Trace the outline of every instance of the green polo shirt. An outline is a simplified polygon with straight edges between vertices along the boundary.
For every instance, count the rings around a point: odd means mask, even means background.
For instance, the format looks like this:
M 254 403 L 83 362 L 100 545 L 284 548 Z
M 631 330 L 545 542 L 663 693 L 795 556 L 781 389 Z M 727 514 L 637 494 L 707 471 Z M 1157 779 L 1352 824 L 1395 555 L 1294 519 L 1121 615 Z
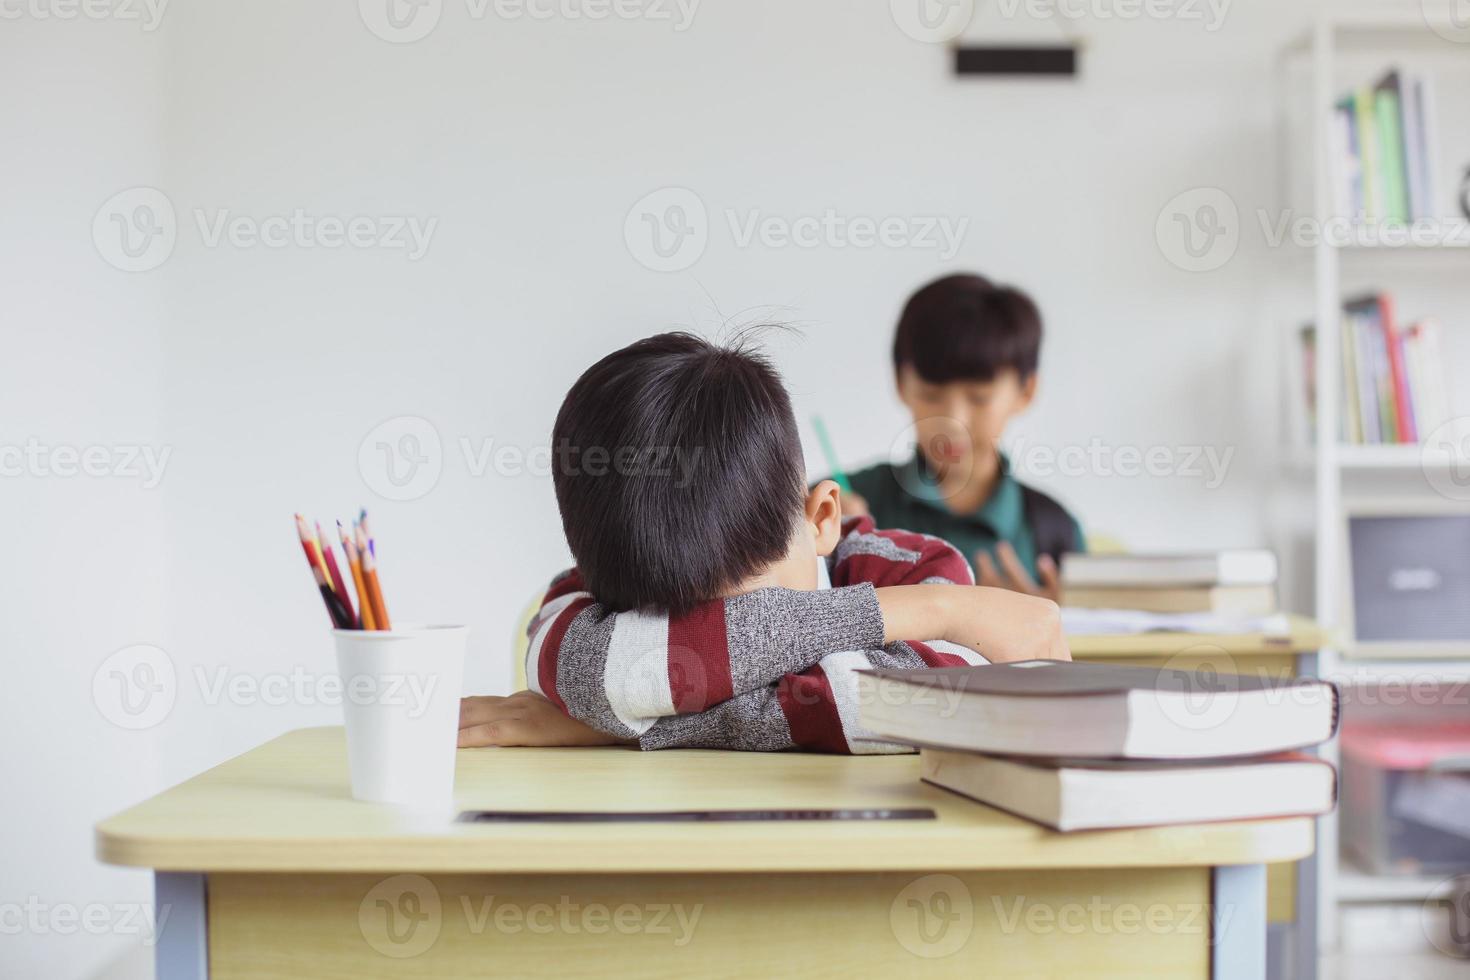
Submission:
M 998 542 L 1009 541 L 1028 572 L 1035 578 L 1037 553 L 1033 533 L 1025 512 L 1022 484 L 1013 477 L 1008 458 L 1002 453 L 1000 477 L 992 493 L 981 507 L 967 515 L 951 512 L 938 492 L 935 479 L 926 464 L 917 457 L 901 465 L 882 463 L 848 475 L 854 491 L 865 498 L 878 528 L 898 528 L 942 537 L 958 548 L 974 568 L 976 554 L 983 549 L 993 555 Z M 1076 517 L 1070 514 L 1077 551 L 1085 550 L 1085 538 Z

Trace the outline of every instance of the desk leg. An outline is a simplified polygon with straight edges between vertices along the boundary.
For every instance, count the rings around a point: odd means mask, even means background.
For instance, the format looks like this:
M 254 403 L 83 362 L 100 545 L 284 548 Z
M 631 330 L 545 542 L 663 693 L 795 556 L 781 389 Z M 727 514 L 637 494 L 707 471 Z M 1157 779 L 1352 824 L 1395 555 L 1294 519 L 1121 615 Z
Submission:
M 158 980 L 209 980 L 206 902 L 206 879 L 203 874 L 189 873 L 157 872 L 155 876 L 155 912 L 159 930 L 155 947 L 155 975 Z
M 1264 865 L 1217 866 L 1212 873 L 1212 974 L 1213 980 L 1257 980 L 1266 976 L 1267 946 L 1266 870 Z

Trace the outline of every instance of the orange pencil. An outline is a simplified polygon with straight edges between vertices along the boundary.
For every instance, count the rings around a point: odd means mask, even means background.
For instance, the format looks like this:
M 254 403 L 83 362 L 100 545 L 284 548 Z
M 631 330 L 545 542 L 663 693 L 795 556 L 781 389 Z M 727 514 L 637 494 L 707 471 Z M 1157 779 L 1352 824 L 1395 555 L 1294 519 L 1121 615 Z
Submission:
M 356 529 L 356 542 L 362 567 L 362 571 L 377 630 L 391 630 L 391 622 L 384 602 L 376 568 L 375 558 L 368 547 L 365 533 L 359 524 Z
M 376 622 L 364 579 L 361 562 L 357 551 L 356 544 L 348 532 L 338 520 L 338 530 L 357 594 L 362 628 L 366 630 L 376 630 Z

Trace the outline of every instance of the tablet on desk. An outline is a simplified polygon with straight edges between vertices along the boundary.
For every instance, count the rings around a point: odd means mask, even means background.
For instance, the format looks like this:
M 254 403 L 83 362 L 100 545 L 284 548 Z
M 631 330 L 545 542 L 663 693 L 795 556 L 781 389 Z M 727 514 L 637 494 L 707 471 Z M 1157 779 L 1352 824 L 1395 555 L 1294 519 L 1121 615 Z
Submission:
M 637 811 L 464 811 L 456 820 L 463 823 L 626 823 L 807 821 L 936 820 L 935 811 L 927 808 L 860 808 L 856 809 L 809 809 Z

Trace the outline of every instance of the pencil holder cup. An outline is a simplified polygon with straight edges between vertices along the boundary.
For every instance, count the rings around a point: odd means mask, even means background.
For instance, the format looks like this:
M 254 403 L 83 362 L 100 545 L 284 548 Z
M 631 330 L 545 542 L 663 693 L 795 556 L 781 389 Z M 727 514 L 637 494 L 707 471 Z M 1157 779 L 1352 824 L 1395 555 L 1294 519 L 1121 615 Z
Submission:
M 400 805 L 426 811 L 449 811 L 452 807 L 459 709 L 468 628 L 463 626 L 410 626 L 387 631 L 333 630 L 341 682 L 352 796 L 359 800 Z

